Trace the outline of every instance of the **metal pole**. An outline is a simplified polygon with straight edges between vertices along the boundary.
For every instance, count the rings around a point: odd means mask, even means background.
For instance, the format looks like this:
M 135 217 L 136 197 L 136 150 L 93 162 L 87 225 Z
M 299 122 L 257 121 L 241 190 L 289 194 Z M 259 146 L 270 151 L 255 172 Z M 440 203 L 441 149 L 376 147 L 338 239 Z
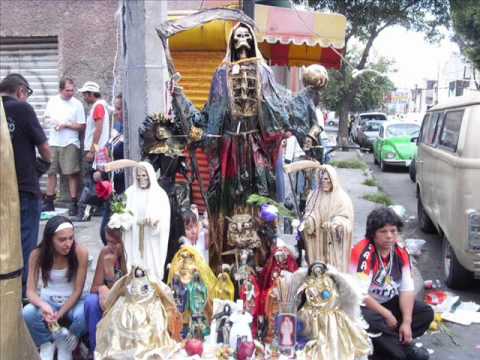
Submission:
M 167 1 L 156 1 L 140 0 L 134 1 L 122 0 L 122 34 L 123 41 L 122 52 L 124 63 L 124 81 L 123 85 L 124 111 L 125 159 L 140 160 L 141 155 L 138 130 L 147 115 L 159 112 L 163 113 L 165 108 L 164 99 L 165 83 L 168 78 L 164 47 L 157 35 L 156 28 L 159 24 L 167 19 Z M 128 172 L 126 178 L 127 184 L 131 184 L 131 176 Z

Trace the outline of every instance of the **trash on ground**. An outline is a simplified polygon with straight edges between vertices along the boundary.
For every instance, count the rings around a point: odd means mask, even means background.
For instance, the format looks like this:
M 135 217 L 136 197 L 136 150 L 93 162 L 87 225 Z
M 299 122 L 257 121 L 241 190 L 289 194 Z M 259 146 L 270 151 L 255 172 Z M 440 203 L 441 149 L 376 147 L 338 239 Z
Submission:
M 480 323 L 480 313 L 470 311 L 457 310 L 453 312 L 448 312 L 442 313 L 442 318 L 446 321 L 448 321 L 467 326 L 472 324 L 473 323 Z
M 409 239 L 406 239 L 405 242 L 406 247 L 410 255 L 415 256 L 420 256 L 421 254 L 422 249 L 426 242 L 424 239 L 418 239 L 413 238 Z
M 53 217 L 59 215 L 64 215 L 68 213 L 68 209 L 66 208 L 56 208 L 56 210 L 52 211 L 45 211 L 41 212 L 41 215 L 40 220 L 48 220 Z
M 389 208 L 390 208 L 400 217 L 405 220 L 407 212 L 404 206 L 400 205 L 390 205 Z

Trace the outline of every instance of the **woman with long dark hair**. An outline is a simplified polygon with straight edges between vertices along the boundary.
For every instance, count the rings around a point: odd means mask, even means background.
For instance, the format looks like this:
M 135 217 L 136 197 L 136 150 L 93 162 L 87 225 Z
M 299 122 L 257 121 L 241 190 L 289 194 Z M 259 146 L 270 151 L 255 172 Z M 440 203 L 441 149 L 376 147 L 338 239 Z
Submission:
M 36 345 L 40 347 L 40 355 L 42 360 L 53 359 L 56 346 L 58 350 L 57 360 L 67 360 L 72 359 L 72 352 L 78 344 L 78 340 L 86 331 L 84 315 L 82 294 L 86 277 L 88 262 L 88 250 L 75 242 L 73 224 L 69 219 L 63 216 L 55 216 L 48 221 L 45 227 L 42 241 L 31 254 L 29 261 L 29 270 L 27 284 L 27 296 L 30 302 L 23 310 L 23 315 L 28 328 Z M 70 323 L 68 330 L 60 331 L 58 324 Z
M 98 323 L 101 319 L 105 308 L 105 303 L 111 288 L 115 282 L 127 273 L 125 252 L 122 240 L 122 233 L 120 229 L 107 226 L 105 230 L 106 240 L 106 245 L 100 252 L 90 294 L 86 297 L 85 304 L 85 315 L 89 336 L 89 343 L 90 351 L 93 352 L 96 346 L 96 328 Z

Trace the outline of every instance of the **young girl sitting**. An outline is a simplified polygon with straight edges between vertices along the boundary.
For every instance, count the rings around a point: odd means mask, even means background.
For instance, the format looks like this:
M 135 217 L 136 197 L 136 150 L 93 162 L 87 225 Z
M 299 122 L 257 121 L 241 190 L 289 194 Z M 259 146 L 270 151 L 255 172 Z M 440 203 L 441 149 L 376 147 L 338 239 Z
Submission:
M 98 257 L 97 265 L 90 293 L 85 300 L 85 315 L 89 336 L 89 343 L 90 351 L 93 352 L 96 346 L 96 328 L 97 324 L 102 318 L 105 302 L 112 286 L 118 279 L 127 273 L 125 256 L 122 238 L 122 233 L 120 229 L 107 226 L 105 232 L 107 245 L 101 251 Z
M 195 248 L 203 257 L 207 264 L 209 263 L 208 242 L 208 233 L 202 227 L 197 214 L 190 209 L 188 209 L 183 211 L 182 215 L 184 223 L 185 231 L 185 236 L 181 237 L 180 241 L 185 245 L 189 245 Z
M 56 346 L 58 350 L 57 360 L 72 360 L 72 352 L 78 344 L 78 340 L 86 331 L 83 302 L 81 298 L 85 281 L 88 263 L 88 250 L 75 242 L 73 224 L 68 218 L 61 216 L 55 216 L 48 221 L 45 227 L 42 242 L 31 254 L 29 261 L 29 270 L 27 284 L 27 296 L 30 302 L 23 310 L 23 315 L 28 328 L 36 345 L 40 347 L 40 356 L 42 360 L 53 360 Z M 68 331 L 59 331 L 59 324 L 65 321 L 69 323 Z M 40 291 L 36 288 L 40 284 Z

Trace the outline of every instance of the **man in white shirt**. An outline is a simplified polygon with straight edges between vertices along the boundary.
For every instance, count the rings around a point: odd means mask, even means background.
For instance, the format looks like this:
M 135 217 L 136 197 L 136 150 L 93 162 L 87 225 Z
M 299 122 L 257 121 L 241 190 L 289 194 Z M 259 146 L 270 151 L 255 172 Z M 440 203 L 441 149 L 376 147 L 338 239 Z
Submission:
M 93 165 L 98 166 L 100 162 L 100 158 L 105 155 L 105 148 L 110 136 L 109 132 L 110 128 L 108 105 L 106 101 L 102 99 L 99 85 L 92 81 L 87 81 L 78 91 L 82 94 L 84 101 L 91 107 L 87 116 L 84 143 L 84 150 L 82 168 L 83 166 L 84 186 L 80 201 L 80 207 L 77 220 L 84 221 L 90 219 L 90 207 L 87 207 L 88 199 L 90 192 L 95 186 L 92 178 L 93 172 Z
M 46 108 L 45 117 L 45 122 L 51 129 L 49 139 L 49 144 L 52 150 L 53 156 L 52 163 L 48 172 L 48 181 L 46 198 L 44 202 L 43 211 L 54 211 L 54 205 L 53 201 L 56 193 L 57 178 L 57 174 L 68 176 L 69 191 L 72 202 L 68 212 L 70 216 L 76 215 L 78 211 L 78 193 L 80 166 L 80 140 L 79 133 L 85 129 L 85 114 L 83 106 L 80 101 L 73 97 L 75 85 L 72 79 L 68 78 L 62 78 L 59 83 L 59 94 L 50 98 Z

